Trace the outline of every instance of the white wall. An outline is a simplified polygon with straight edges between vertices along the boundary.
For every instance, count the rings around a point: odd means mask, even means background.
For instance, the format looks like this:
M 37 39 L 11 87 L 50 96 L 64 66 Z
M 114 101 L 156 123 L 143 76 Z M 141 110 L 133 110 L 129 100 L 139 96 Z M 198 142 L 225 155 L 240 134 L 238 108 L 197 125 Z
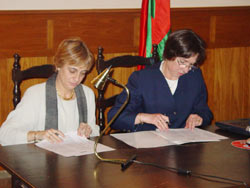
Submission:
M 68 9 L 116 9 L 141 8 L 141 0 L 0 0 L 0 10 L 47 10 Z M 171 0 L 171 7 L 175 8 L 178 7 L 210 7 L 231 6 L 250 6 L 250 0 Z

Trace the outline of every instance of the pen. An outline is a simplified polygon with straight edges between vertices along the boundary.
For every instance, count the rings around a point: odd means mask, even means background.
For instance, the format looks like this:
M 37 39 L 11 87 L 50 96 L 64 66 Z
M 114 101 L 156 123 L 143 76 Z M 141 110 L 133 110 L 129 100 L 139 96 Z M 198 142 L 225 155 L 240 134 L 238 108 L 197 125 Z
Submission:
M 57 137 L 63 141 L 64 137 L 62 136 L 58 133 L 54 133 Z
M 166 121 L 167 124 L 170 125 L 171 125 L 170 121 Z M 167 116 L 167 114 L 163 113 L 163 115 Z

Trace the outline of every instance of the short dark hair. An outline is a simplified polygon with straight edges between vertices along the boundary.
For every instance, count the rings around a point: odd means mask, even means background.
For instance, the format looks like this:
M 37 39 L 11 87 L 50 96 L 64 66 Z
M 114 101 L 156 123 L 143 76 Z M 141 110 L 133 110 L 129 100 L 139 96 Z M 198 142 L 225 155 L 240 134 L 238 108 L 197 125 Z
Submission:
M 163 59 L 166 59 L 171 60 L 177 57 L 181 57 L 188 58 L 196 54 L 198 54 L 197 61 L 196 59 L 196 64 L 202 64 L 206 58 L 206 54 L 205 50 L 206 48 L 206 44 L 204 40 L 197 34 L 191 30 L 189 29 L 185 29 L 181 30 L 177 30 L 171 33 L 166 41 L 163 55 Z

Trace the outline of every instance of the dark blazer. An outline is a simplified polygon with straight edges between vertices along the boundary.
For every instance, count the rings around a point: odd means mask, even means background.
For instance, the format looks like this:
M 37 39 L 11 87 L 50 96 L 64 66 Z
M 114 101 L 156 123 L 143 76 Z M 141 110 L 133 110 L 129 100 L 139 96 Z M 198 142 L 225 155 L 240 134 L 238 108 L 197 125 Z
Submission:
M 179 78 L 178 85 L 174 94 L 172 94 L 165 78 L 159 69 L 160 63 L 151 68 L 133 72 L 128 81 L 127 86 L 130 92 L 130 98 L 129 103 L 111 126 L 114 129 L 130 132 L 157 129 L 154 125 L 150 124 L 134 125 L 135 118 L 138 113 L 159 113 L 167 115 L 170 119 L 170 128 L 184 128 L 186 120 L 190 114 L 197 114 L 203 118 L 203 125 L 210 125 L 213 116 L 207 104 L 207 93 L 205 84 L 202 75 L 201 70 L 197 69 L 189 72 Z M 112 118 L 126 99 L 126 94 L 124 90 L 117 98 L 115 104 L 108 113 L 108 122 Z

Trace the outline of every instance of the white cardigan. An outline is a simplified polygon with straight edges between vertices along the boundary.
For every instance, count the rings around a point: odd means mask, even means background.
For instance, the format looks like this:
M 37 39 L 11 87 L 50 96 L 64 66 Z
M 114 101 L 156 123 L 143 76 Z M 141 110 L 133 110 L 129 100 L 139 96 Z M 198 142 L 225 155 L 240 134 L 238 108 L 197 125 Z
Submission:
M 45 88 L 46 82 L 39 84 L 35 85 L 27 89 L 19 104 L 17 105 L 16 109 L 11 112 L 10 113 L 5 121 L 0 128 L 0 144 L 4 146 L 6 145 L 10 145 L 27 143 L 27 133 L 30 131 L 39 131 L 45 129 L 45 117 L 46 111 L 45 92 Z M 76 99 L 68 101 L 63 100 L 59 97 L 57 97 L 58 103 L 58 129 L 65 133 L 72 131 L 76 131 L 79 125 L 79 116 Z M 95 107 L 95 97 L 93 91 L 88 87 L 82 84 L 86 98 L 87 104 L 88 124 L 92 127 L 92 132 L 91 136 L 99 136 L 99 126 L 96 125 Z

